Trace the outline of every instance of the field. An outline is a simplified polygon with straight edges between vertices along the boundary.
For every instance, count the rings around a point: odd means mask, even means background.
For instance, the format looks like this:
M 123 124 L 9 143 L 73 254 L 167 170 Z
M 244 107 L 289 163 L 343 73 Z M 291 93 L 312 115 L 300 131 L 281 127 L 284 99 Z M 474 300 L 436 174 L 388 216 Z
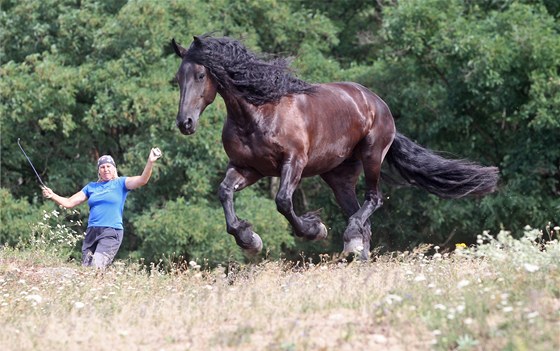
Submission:
M 147 267 L 131 262 L 118 262 L 103 273 L 55 258 L 40 250 L 17 250 L 6 248 L 0 250 L 0 350 L 6 350 L 161 350 L 549 350 L 560 350 L 560 246 L 557 240 L 543 241 L 538 231 L 527 229 L 522 239 L 516 240 L 504 231 L 495 239 L 481 234 L 477 248 L 458 247 L 454 252 L 438 253 L 437 248 L 423 247 L 413 251 L 374 256 L 369 262 L 350 262 L 325 256 L 322 263 L 265 262 L 206 269 L 195 262 L 179 267 Z

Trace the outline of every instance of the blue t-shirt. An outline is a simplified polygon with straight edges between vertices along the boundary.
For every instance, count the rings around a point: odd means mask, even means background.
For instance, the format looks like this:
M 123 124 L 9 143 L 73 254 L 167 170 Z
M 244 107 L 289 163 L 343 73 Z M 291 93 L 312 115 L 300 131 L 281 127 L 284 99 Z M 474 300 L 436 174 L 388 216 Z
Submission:
M 105 182 L 90 182 L 81 190 L 88 198 L 88 204 L 90 208 L 90 212 L 88 222 L 88 227 L 111 227 L 117 229 L 123 229 L 123 215 L 124 205 L 129 189 L 126 188 L 125 181 L 127 177 L 121 177 Z

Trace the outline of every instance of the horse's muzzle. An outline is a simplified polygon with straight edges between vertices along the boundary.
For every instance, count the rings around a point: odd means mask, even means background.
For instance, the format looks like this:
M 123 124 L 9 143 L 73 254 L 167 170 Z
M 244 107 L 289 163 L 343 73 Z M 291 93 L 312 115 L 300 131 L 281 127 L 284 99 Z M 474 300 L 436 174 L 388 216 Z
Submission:
M 183 135 L 189 135 L 194 133 L 196 129 L 196 124 L 195 124 L 193 119 L 191 118 L 187 118 L 183 120 L 181 120 L 177 119 L 176 124 L 180 131 Z

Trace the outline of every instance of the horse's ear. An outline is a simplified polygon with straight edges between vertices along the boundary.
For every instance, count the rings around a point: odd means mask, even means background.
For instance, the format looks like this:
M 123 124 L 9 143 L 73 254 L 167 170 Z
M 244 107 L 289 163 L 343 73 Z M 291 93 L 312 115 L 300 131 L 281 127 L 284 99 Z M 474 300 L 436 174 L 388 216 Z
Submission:
M 173 38 L 171 42 L 172 46 L 173 46 L 174 50 L 177 55 L 178 56 L 182 58 L 185 54 L 186 53 L 186 49 L 181 46 L 176 42 L 174 38 Z
M 200 37 L 195 35 L 194 37 L 193 35 L 193 39 L 195 43 L 200 43 Z

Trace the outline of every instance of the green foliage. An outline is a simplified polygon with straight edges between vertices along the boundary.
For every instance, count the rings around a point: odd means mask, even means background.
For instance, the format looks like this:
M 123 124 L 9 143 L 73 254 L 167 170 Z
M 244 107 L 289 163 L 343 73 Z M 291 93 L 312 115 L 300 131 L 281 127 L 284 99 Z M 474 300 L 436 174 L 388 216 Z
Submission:
M 50 204 L 40 206 L 36 203 L 30 206 L 28 202 L 22 199 L 15 199 L 6 189 L 0 188 L 0 246 L 12 247 L 27 250 L 31 249 L 41 252 L 48 252 L 49 256 L 67 259 L 72 256 L 79 256 L 79 250 L 76 250 L 76 244 L 83 236 L 82 224 L 79 211 L 61 208 L 53 209 Z
M 41 215 L 36 206 L 30 206 L 29 202 L 23 199 L 15 199 L 7 189 L 0 188 L 0 246 L 6 245 L 10 246 L 14 246 L 21 242 L 25 242 L 29 241 L 32 234 L 32 230 L 33 224 L 37 222 L 41 219 Z
M 173 201 L 167 201 L 163 208 L 155 208 L 134 219 L 135 232 L 142 240 L 142 245 L 138 253 L 139 257 L 154 261 L 165 257 L 173 259 L 182 259 L 186 261 L 207 262 L 213 266 L 231 260 L 243 260 L 242 255 L 233 238 L 226 231 L 221 207 L 216 208 L 206 201 L 190 202 L 181 197 Z M 275 204 L 271 201 L 255 195 L 251 190 L 239 194 L 236 204 L 240 218 L 250 217 L 254 224 L 253 230 L 259 234 L 263 240 L 264 244 L 263 252 L 270 258 L 279 258 L 282 254 L 282 250 L 293 246 L 294 241 L 284 220 L 275 210 Z
M 560 236 L 560 227 L 555 227 L 548 233 L 527 226 L 519 239 L 514 238 L 511 232 L 502 230 L 496 235 L 491 235 L 487 230 L 482 234 L 477 236 L 477 241 L 478 245 L 464 250 L 460 250 L 459 253 L 465 256 L 470 257 L 482 258 L 493 262 L 498 265 L 506 265 L 513 268 L 518 271 L 526 271 L 532 273 L 541 270 L 545 272 L 554 271 L 560 259 L 560 247 L 558 239 Z
M 560 51 L 560 38 L 555 20 L 542 6 L 513 3 L 502 8 L 487 10 L 477 6 L 468 6 L 459 1 L 407 1 L 385 9 L 382 35 L 386 40 L 383 55 L 373 66 L 365 82 L 384 97 L 393 111 L 400 131 L 432 149 L 450 152 L 449 157 L 463 157 L 500 168 L 502 179 L 498 194 L 482 199 L 473 199 L 449 202 L 412 190 L 386 190 L 391 199 L 384 208 L 389 214 L 404 213 L 406 217 L 398 216 L 398 222 L 405 221 L 406 232 L 402 236 L 414 244 L 420 239 L 436 234 L 432 239 L 440 243 L 447 239 L 472 241 L 477 228 L 521 228 L 528 223 L 545 223 L 558 220 L 560 185 L 559 156 L 556 145 L 560 145 L 560 132 L 558 115 Z M 381 232 L 394 232 L 395 220 L 383 223 Z M 413 196 L 402 195 L 409 191 Z
M 528 0 L 472 1 L 416 0 L 400 2 L 376 1 L 286 1 L 270 0 L 108 1 L 2 0 L 0 8 L 0 122 L 1 132 L 2 242 L 15 243 L 18 237 L 31 236 L 28 223 L 42 212 L 35 176 L 17 146 L 18 137 L 45 182 L 59 194 L 70 196 L 96 177 L 95 162 L 101 154 L 112 154 L 121 176 L 141 173 L 150 148 L 157 145 L 164 152 L 148 185 L 129 195 L 125 210 L 125 247 L 136 255 L 154 259 L 175 254 L 218 259 L 241 258 L 239 249 L 225 232 L 223 215 L 215 194 L 228 162 L 219 139 L 226 109 L 220 97 L 203 113 L 197 133 L 188 137 L 180 135 L 174 124 L 179 91 L 172 79 L 180 63 L 169 44 L 171 37 L 188 46 L 193 35 L 211 32 L 241 39 L 255 52 L 292 57 L 297 75 L 310 82 L 357 81 L 378 93 L 392 109 L 399 130 L 429 148 L 500 167 L 502 179 L 499 193 L 482 199 L 442 200 L 418 190 L 384 186 L 385 205 L 372 216 L 374 244 L 390 249 L 417 245 L 423 242 L 474 242 L 477 233 L 482 229 L 521 228 L 528 223 L 558 223 L 560 210 L 560 61 L 559 8 L 555 1 Z M 297 213 L 319 209 L 330 233 L 328 242 L 304 244 L 288 236 L 287 222 L 276 212 L 268 179 L 237 195 L 240 214 L 254 225 L 272 255 L 296 255 L 301 249 L 314 254 L 340 251 L 345 221 L 329 189 L 317 179 L 305 179 L 297 193 Z M 357 188 L 360 196 L 365 192 L 362 181 Z M 203 224 L 203 235 L 192 232 Z M 173 226 L 174 220 L 186 221 Z
M 27 247 L 42 252 L 49 252 L 51 256 L 56 256 L 67 260 L 72 254 L 75 257 L 80 257 L 81 251 L 76 249 L 76 245 L 84 236 L 84 232 L 80 229 L 82 225 L 81 221 L 72 219 L 79 217 L 79 211 L 61 208 L 60 211 L 55 209 L 51 211 L 43 210 L 43 218 L 32 225 L 32 235 L 29 242 L 21 241 L 19 246 L 23 248 Z

